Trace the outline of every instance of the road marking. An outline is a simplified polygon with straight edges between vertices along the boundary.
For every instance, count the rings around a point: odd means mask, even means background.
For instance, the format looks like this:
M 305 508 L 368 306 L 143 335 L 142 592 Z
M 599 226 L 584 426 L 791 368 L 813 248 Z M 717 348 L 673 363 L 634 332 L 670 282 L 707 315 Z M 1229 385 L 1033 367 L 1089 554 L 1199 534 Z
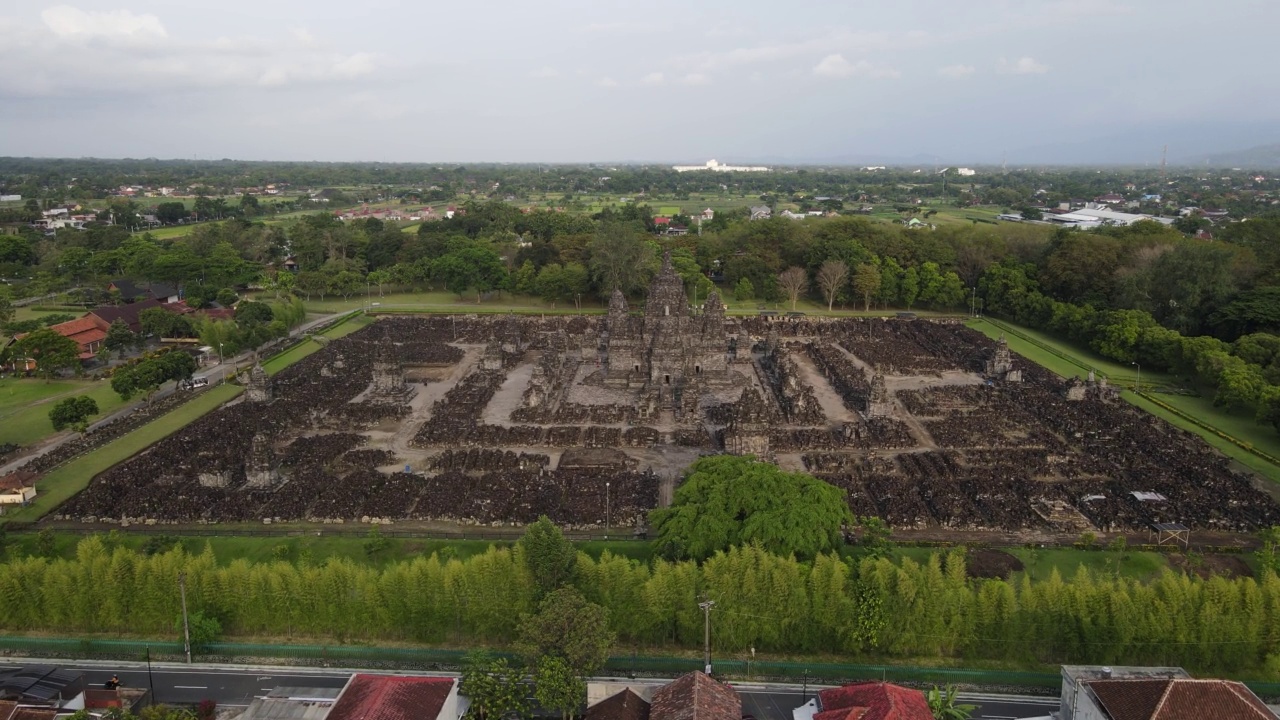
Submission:
M 173 687 L 176 689 L 208 689 L 207 686 L 182 686 L 174 685 Z

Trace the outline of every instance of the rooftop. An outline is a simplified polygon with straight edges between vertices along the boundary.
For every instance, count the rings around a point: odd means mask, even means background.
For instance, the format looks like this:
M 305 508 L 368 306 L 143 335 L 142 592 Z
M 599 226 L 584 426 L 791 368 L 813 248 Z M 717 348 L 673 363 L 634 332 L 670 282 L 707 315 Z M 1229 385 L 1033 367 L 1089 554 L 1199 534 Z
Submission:
M 1241 682 L 1212 679 L 1167 678 L 1163 679 L 1117 679 L 1088 681 L 1087 686 L 1111 720 L 1201 720 L 1208 717 L 1217 720 L 1276 720 L 1276 716 Z
M 625 689 L 589 708 L 584 716 L 584 720 L 650 720 L 650 704 L 630 689 Z
M 883 682 L 863 682 L 821 691 L 818 696 L 822 711 L 814 716 L 814 720 L 932 720 L 933 716 L 923 694 L 919 691 Z
M 716 681 L 701 672 L 691 672 L 655 691 L 650 708 L 650 720 L 741 720 L 741 700 L 732 688 Z
M 454 680 L 450 678 L 412 677 L 357 674 L 351 679 L 328 715 L 326 720 L 431 720 L 438 717 L 454 687 Z

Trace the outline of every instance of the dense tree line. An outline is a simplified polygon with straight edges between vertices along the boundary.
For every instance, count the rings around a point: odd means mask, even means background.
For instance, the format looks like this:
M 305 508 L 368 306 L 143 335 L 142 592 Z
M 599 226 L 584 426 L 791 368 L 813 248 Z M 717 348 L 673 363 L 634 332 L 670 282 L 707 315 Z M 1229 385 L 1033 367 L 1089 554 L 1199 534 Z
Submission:
M 718 552 L 703 563 L 658 561 L 648 564 L 606 553 L 597 560 L 579 552 L 570 582 L 585 599 L 600 606 L 619 643 L 647 648 L 698 647 L 702 639 L 701 597 L 714 598 L 714 647 L 717 652 L 822 652 L 854 657 L 966 658 L 1022 661 L 1185 666 L 1202 671 L 1250 672 L 1280 669 L 1280 577 L 1268 569 L 1257 579 L 1201 579 L 1168 571 L 1148 583 L 1081 569 L 1068 579 L 1054 573 L 1045 581 L 974 580 L 967 577 L 963 550 L 920 563 L 868 557 L 857 561 L 822 553 L 808 563 L 774 555 L 755 545 Z M 494 549 L 468 558 L 420 557 L 379 568 L 342 559 L 313 563 L 235 561 L 221 565 L 211 550 L 192 556 L 179 548 L 149 555 L 114 546 L 98 536 L 80 542 L 74 558 L 20 557 L 0 565 L 0 626 L 10 631 L 105 632 L 169 635 L 180 610 L 176 578 L 185 571 L 190 607 L 218 619 L 227 634 L 366 640 L 509 644 L 521 639 L 521 615 L 535 612 L 539 597 L 521 546 Z

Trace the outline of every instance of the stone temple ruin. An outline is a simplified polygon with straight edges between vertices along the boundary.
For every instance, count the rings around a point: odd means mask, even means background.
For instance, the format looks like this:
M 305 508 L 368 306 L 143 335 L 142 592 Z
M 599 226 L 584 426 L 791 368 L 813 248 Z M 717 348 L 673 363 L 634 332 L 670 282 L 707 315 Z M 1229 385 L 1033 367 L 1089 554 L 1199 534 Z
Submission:
M 667 258 L 637 313 L 615 292 L 604 315 L 555 317 L 465 316 L 387 317 L 329 344 L 269 379 L 254 366 L 245 395 L 92 479 L 89 488 L 56 510 L 56 516 L 88 522 L 244 522 L 524 524 L 543 514 L 568 527 L 643 532 L 646 512 L 668 501 L 682 472 L 702 454 L 736 453 L 768 459 L 786 470 L 810 472 L 841 488 L 854 515 L 877 515 L 897 529 L 984 529 L 1036 534 L 1148 528 L 1154 521 L 1237 532 L 1280 523 L 1280 509 L 1202 441 L 1114 399 L 1102 381 L 1065 382 L 1013 356 L 1005 342 L 993 341 L 955 321 L 733 317 L 715 294 L 695 309 Z

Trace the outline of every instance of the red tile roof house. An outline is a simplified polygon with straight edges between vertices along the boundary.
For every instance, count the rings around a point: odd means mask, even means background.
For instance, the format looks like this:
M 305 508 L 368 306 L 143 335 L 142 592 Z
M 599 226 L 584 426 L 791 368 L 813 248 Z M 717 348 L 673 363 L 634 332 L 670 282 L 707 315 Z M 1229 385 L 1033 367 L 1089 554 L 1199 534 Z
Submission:
M 325 720 L 456 720 L 460 717 L 457 683 L 453 678 L 391 676 L 386 675 L 356 674 L 347 683 Z
M 732 687 L 717 682 L 701 672 L 691 672 L 654 691 L 649 714 L 649 720 L 741 720 L 742 714 L 741 699 Z
M 53 331 L 76 342 L 79 349 L 79 356 L 82 361 L 93 359 L 105 340 L 107 333 L 92 316 L 85 316 L 77 319 L 49 326 Z M 22 339 L 26 333 L 15 336 L 16 341 Z
M 923 692 L 881 682 L 863 682 L 820 691 L 818 695 L 818 712 L 813 716 L 813 720 L 934 720 Z

